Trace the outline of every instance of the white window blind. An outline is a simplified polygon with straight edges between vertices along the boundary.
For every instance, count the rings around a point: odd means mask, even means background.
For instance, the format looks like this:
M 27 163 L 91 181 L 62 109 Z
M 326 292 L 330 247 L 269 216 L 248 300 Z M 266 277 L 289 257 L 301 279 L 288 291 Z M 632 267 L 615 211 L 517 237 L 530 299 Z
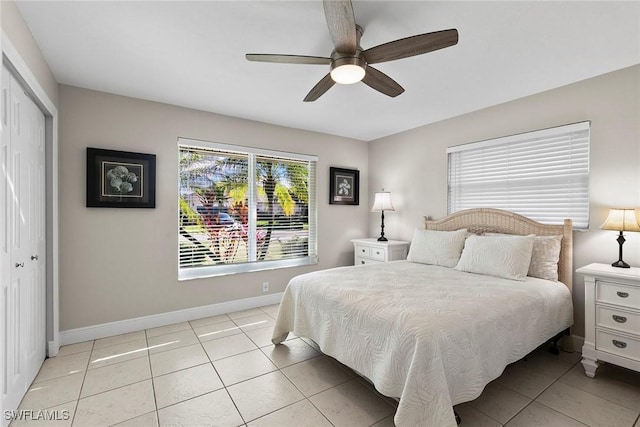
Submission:
M 190 140 L 180 138 L 179 143 L 180 173 L 179 192 L 179 279 L 185 279 L 317 263 L 316 166 L 317 158 L 313 156 Z
M 517 213 L 546 224 L 562 224 L 565 218 L 572 218 L 574 228 L 587 230 L 589 222 L 589 153 L 590 125 L 588 121 L 564 126 L 451 147 L 448 150 L 448 212 L 453 213 L 460 210 L 485 207 L 502 209 Z

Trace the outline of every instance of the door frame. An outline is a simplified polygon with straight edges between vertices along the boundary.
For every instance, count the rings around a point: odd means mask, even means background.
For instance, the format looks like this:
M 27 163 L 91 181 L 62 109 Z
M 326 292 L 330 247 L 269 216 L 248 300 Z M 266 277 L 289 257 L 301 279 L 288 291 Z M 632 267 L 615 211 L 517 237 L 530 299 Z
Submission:
M 58 110 L 7 35 L 2 31 L 0 43 L 0 48 L 2 52 L 2 60 L 10 70 L 14 72 L 18 80 L 31 96 L 45 116 L 45 143 L 46 217 L 46 346 L 48 357 L 56 356 L 60 346 L 59 319 L 59 246 L 58 159 Z

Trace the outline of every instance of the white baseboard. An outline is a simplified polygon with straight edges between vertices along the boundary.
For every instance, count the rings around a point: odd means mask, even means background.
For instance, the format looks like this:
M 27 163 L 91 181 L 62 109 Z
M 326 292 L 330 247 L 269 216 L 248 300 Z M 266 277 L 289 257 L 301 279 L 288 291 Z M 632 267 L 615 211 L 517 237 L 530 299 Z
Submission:
M 61 345 L 66 345 L 147 329 L 217 315 L 280 303 L 283 293 L 274 293 L 267 295 L 203 306 L 153 315 L 119 321 L 62 331 L 60 333 Z
M 55 357 L 58 353 L 60 345 L 60 343 L 56 340 L 51 340 L 53 341 L 48 341 L 47 350 L 47 357 Z

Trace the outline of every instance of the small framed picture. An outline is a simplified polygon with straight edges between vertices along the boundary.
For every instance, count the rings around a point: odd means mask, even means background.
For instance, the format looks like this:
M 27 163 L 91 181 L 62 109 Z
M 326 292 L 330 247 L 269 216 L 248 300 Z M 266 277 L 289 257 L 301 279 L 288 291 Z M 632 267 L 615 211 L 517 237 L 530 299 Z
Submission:
M 347 205 L 359 205 L 359 170 L 330 167 L 330 204 Z
M 146 154 L 93 148 L 87 147 L 87 168 L 86 207 L 140 208 L 155 208 L 155 178 L 156 156 L 152 154 Z

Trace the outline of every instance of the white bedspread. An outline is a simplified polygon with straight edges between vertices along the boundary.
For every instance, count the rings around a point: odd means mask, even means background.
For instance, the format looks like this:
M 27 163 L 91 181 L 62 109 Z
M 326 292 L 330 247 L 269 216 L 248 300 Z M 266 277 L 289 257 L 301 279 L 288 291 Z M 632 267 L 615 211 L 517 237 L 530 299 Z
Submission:
M 521 282 L 456 271 L 449 268 L 398 261 L 381 264 L 337 268 L 300 275 L 292 279 L 285 290 L 274 331 L 273 342 L 277 344 L 284 340 L 289 332 L 314 340 L 324 353 L 335 358 L 368 378 L 383 395 L 401 398 L 394 420 L 397 426 L 456 426 L 452 406 L 478 398 L 486 384 L 501 375 L 505 366 L 520 359 L 548 339 L 571 325 L 573 317 L 571 294 L 564 284 L 532 278 Z

